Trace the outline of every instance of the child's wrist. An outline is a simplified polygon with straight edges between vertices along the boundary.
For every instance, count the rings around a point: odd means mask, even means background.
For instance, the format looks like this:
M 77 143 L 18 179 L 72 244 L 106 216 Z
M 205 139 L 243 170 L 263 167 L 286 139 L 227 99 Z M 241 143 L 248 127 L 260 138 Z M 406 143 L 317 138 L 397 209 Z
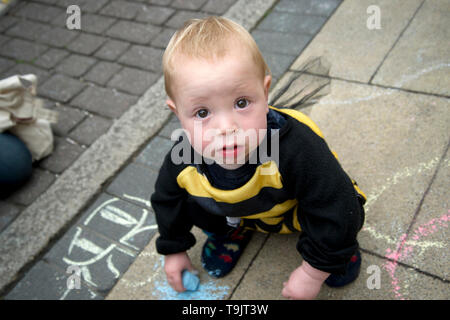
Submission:
M 300 266 L 305 273 L 311 278 L 317 281 L 321 281 L 322 282 L 326 280 L 330 274 L 330 273 L 325 272 L 315 268 L 305 261 L 303 261 L 301 266 Z

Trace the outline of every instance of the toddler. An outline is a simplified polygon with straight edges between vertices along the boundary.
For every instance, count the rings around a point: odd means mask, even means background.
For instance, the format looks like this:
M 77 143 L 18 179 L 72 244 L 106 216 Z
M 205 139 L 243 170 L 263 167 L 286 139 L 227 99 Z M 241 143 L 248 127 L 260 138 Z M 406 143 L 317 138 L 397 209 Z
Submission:
M 253 231 L 280 233 L 300 232 L 296 249 L 304 259 L 299 267 L 292 271 L 282 291 L 283 296 L 292 299 L 314 299 L 324 282 L 335 288 L 350 283 L 358 276 L 361 261 L 356 237 L 363 224 L 365 196 L 343 170 L 326 143 L 318 127 L 304 113 L 281 106 L 268 106 L 268 98 L 272 75 L 251 35 L 242 27 L 228 19 L 217 17 L 189 20 L 170 40 L 163 57 L 163 64 L 168 106 L 179 119 L 185 134 L 180 137 L 165 158 L 159 173 L 151 203 L 156 215 L 159 233 L 156 243 L 157 252 L 165 256 L 165 271 L 169 284 L 178 292 L 184 291 L 181 274 L 185 269 L 194 271 L 186 251 L 194 245 L 196 240 L 190 231 L 194 225 L 202 229 L 208 237 L 202 248 L 202 265 L 212 277 L 223 277 L 232 270 L 250 239 Z

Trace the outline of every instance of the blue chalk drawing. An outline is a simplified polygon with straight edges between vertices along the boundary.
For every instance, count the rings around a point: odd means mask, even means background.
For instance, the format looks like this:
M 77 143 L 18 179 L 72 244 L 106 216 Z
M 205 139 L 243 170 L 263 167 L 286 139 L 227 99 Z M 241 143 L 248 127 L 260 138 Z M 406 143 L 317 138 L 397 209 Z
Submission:
M 200 279 L 200 283 L 197 291 L 187 291 L 180 293 L 176 292 L 168 283 L 166 279 L 162 281 L 154 280 L 154 292 L 151 293 L 159 299 L 164 300 L 222 300 L 226 298 L 230 290 L 230 287 L 225 285 L 223 286 L 218 286 L 213 279 L 206 282 L 202 279 Z M 163 258 L 161 257 L 154 266 L 154 270 L 163 268 L 164 262 Z
M 159 282 L 161 281 L 155 281 L 155 291 L 152 295 L 157 295 L 159 299 L 166 300 L 221 300 L 225 299 L 231 287 L 227 286 L 218 286 L 211 280 L 205 283 L 201 282 L 197 291 L 187 291 L 180 293 L 176 292 L 168 283 L 167 281 Z

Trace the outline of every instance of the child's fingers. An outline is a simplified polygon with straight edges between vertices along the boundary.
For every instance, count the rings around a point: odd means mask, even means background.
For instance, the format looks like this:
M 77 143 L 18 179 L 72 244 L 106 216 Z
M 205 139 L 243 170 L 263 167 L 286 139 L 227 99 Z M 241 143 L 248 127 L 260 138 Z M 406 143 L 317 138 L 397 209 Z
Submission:
M 179 292 L 183 292 L 186 290 L 183 285 L 182 282 L 182 280 L 181 273 L 174 273 L 169 276 L 168 277 L 168 281 L 171 286 L 175 291 Z
M 282 291 L 282 296 L 289 299 L 290 297 L 289 291 L 287 287 L 284 287 Z

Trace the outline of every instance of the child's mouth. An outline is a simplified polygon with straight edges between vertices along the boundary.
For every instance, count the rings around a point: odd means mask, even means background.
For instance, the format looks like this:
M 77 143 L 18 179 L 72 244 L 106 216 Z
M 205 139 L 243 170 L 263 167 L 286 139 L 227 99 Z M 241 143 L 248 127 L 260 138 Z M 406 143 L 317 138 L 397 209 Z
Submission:
M 236 157 L 240 148 L 236 145 L 231 145 L 233 146 L 224 146 L 222 150 L 224 158 L 225 157 Z

